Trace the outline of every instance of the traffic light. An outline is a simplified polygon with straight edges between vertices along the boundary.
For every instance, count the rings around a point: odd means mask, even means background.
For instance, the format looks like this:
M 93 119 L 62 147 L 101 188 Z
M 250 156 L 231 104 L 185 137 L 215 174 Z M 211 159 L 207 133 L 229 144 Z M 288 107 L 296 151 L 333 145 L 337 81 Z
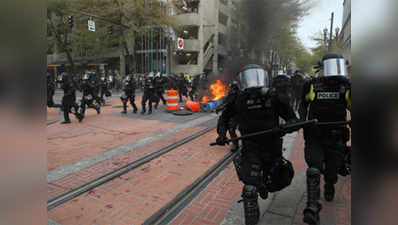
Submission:
M 113 34 L 113 26 L 109 26 L 111 27 L 108 27 L 108 34 L 111 35 Z
M 68 25 L 71 27 L 69 28 L 73 28 L 74 25 L 73 16 L 68 16 Z

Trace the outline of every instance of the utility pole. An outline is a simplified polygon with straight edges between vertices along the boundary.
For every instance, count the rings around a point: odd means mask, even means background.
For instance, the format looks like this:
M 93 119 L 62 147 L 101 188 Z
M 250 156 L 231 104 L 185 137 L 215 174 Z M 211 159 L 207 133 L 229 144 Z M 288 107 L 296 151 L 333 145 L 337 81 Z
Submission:
M 333 30 L 333 24 L 334 16 L 334 12 L 332 12 L 331 16 L 331 20 L 330 33 L 329 42 L 328 51 L 331 51 L 332 44 Z

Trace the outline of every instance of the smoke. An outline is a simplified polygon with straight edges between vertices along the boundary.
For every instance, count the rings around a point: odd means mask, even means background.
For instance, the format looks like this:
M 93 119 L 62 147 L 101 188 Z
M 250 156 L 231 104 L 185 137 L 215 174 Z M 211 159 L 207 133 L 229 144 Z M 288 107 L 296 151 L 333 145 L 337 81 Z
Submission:
M 242 0 L 232 16 L 232 22 L 237 24 L 231 26 L 227 34 L 227 40 L 231 54 L 224 65 L 224 70 L 220 75 L 228 82 L 235 79 L 241 68 L 250 63 L 262 65 L 266 70 L 270 70 L 270 65 L 267 65 L 267 59 L 263 53 L 268 53 L 272 47 L 272 40 L 277 38 L 285 29 L 295 29 L 298 20 L 307 13 L 309 0 Z

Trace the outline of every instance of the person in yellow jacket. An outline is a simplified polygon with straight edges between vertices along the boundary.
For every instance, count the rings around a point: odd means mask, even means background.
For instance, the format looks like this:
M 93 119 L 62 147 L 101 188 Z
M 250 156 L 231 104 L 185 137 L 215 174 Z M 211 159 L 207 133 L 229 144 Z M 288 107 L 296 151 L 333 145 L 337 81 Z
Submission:
M 346 144 L 350 137 L 349 130 L 346 125 L 334 125 L 332 126 L 315 126 L 304 129 L 305 149 L 305 159 L 308 166 L 307 173 L 307 206 L 304 211 L 304 222 L 311 225 L 316 225 L 320 224 L 319 213 L 321 209 L 320 198 L 320 179 L 322 173 L 325 181 L 324 192 L 324 197 L 326 201 L 333 201 L 335 193 L 334 185 L 337 183 L 339 170 L 344 166 L 344 159 L 347 148 Z M 301 120 L 307 120 L 316 119 L 320 122 L 341 122 L 347 120 L 347 109 L 351 111 L 351 84 L 347 75 L 346 62 L 341 54 L 329 52 L 324 56 L 320 65 L 321 73 L 319 77 L 313 78 L 304 84 L 299 112 Z

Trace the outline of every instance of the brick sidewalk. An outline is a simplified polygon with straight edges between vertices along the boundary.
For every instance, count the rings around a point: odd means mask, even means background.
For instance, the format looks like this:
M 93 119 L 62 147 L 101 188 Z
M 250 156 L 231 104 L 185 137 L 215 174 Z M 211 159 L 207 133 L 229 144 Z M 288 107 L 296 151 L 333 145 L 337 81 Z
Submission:
M 170 136 L 165 137 L 159 140 L 135 149 L 132 151 L 115 157 L 109 160 L 107 160 L 66 176 L 48 184 L 48 199 L 51 199 L 57 196 L 74 188 L 76 188 L 94 179 L 104 175 L 114 170 L 122 167 L 141 158 L 169 145 L 175 143 L 175 142 L 191 135 L 205 128 L 199 127 L 195 126 L 195 127 L 185 129 L 181 131 Z
M 339 176 L 339 180 L 335 187 L 336 192 L 334 202 L 329 202 L 325 201 L 323 197 L 323 184 L 324 186 L 323 175 L 321 181 L 321 203 L 323 206 L 322 210 L 320 213 L 321 225 L 351 225 L 351 176 L 343 177 Z M 303 172 L 304 173 L 307 168 L 304 158 L 304 142 L 301 131 L 293 150 L 292 156 L 293 164 L 297 173 Z M 293 225 L 305 225 L 302 220 L 303 220 L 303 215 L 302 213 L 305 207 L 306 201 L 306 193 L 303 194 L 302 200 L 298 206 L 296 213 L 293 220 Z
M 225 170 L 211 183 L 186 207 L 181 212 L 170 224 L 173 225 L 191 225 L 189 224 L 212 225 L 219 224 L 223 221 L 223 225 L 227 224 L 240 225 L 243 220 L 226 220 L 224 219 L 232 205 L 236 204 L 236 200 L 238 199 L 243 186 L 237 178 L 234 168 L 231 165 Z M 274 197 L 278 202 L 273 201 L 266 210 L 265 217 L 261 219 L 259 225 L 305 225 L 302 221 L 302 212 L 305 206 L 306 193 L 305 192 L 305 173 L 307 166 L 304 159 L 304 141 L 300 131 L 291 150 L 290 157 L 295 169 L 295 181 L 292 185 L 280 192 L 275 193 Z M 339 177 L 339 182 L 336 186 L 336 197 L 334 202 L 330 203 L 321 200 L 324 208 L 321 212 L 321 225 L 351 225 L 351 177 Z M 240 203 L 237 207 L 244 207 Z M 280 215 L 273 214 L 277 211 Z
M 169 129 L 177 125 L 174 123 L 168 123 L 154 120 L 134 119 L 128 119 L 120 117 L 107 116 L 106 114 L 120 112 L 120 108 L 103 107 L 100 116 L 92 109 L 87 110 L 86 116 L 82 123 L 78 123 L 75 118 L 71 116 L 72 123 L 67 125 L 57 124 L 47 127 L 48 159 L 48 171 L 58 167 L 72 163 L 84 158 L 90 157 L 110 149 L 127 144 Z M 121 100 L 113 99 L 111 103 L 116 105 Z
M 48 108 L 47 106 L 46 110 L 47 108 L 46 119 L 47 121 L 51 121 L 56 119 L 58 118 L 60 114 L 59 112 L 59 108 Z
M 212 131 L 152 161 L 151 162 L 107 183 L 60 206 L 48 212 L 48 217 L 52 220 L 63 225 L 71 224 L 75 225 L 80 224 L 110 224 L 114 225 L 119 224 L 142 224 L 145 220 L 170 201 L 188 185 L 189 185 L 209 168 L 219 161 L 229 151 L 225 148 L 221 147 L 207 148 L 209 142 L 213 141 L 216 137 L 215 131 Z
M 169 224 L 172 225 L 219 225 L 231 207 L 235 203 L 237 198 L 240 196 L 243 185 L 238 179 L 233 165 L 231 163 L 224 171 L 219 174 L 216 179 L 212 182 Z

